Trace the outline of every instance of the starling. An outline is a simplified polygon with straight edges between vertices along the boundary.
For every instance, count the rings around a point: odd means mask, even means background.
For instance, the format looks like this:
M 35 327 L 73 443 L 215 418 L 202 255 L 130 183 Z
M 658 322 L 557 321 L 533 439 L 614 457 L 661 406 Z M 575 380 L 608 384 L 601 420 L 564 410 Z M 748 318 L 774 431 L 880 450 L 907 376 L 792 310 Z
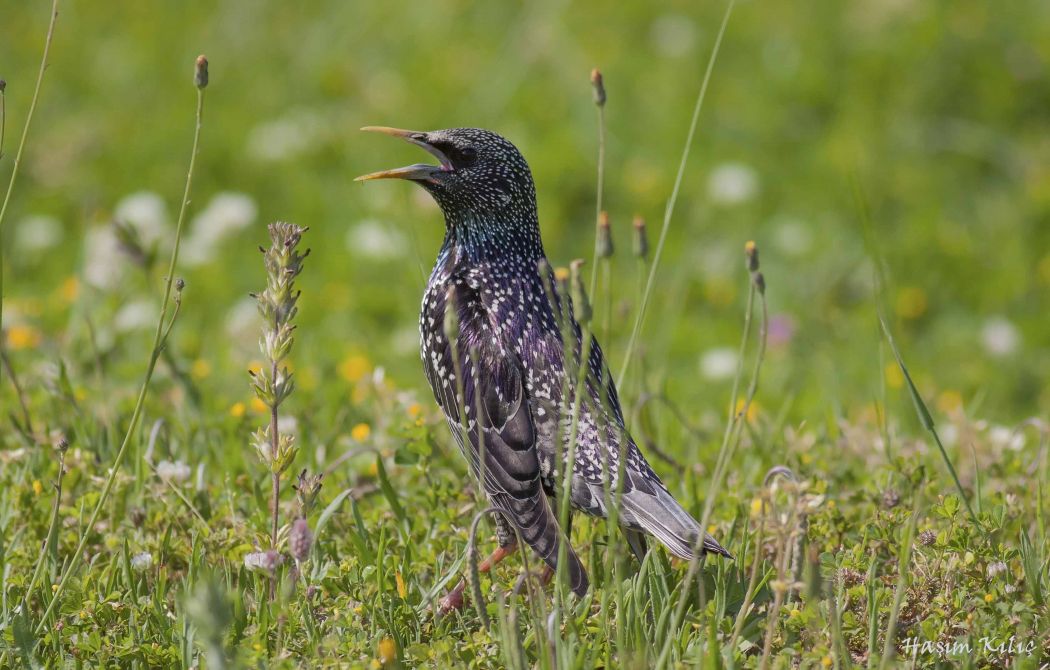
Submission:
M 507 514 L 523 539 L 546 563 L 549 573 L 556 567 L 562 535 L 555 512 L 563 481 L 554 462 L 559 455 L 567 459 L 571 409 L 583 347 L 581 328 L 572 315 L 571 297 L 548 289 L 556 285 L 541 242 L 533 178 L 526 162 L 513 143 L 492 132 L 471 127 L 422 132 L 379 127 L 364 129 L 399 137 L 428 151 L 440 164 L 420 164 L 364 175 L 356 180 L 399 178 L 419 183 L 436 201 L 444 215 L 447 230 L 423 296 L 420 320 L 422 362 L 431 388 L 475 477 L 484 476 L 484 490 L 495 507 Z M 645 553 L 644 532 L 657 537 L 675 556 L 691 560 L 701 528 L 658 478 L 627 431 L 612 375 L 596 340 L 592 336 L 586 363 L 586 392 L 581 394 L 570 498 L 572 508 L 594 516 L 607 517 L 605 479 L 614 491 L 623 486 L 619 522 L 633 551 L 640 559 Z M 517 548 L 512 525 L 496 515 L 498 550 L 480 566 L 484 571 Z M 566 551 L 571 586 L 579 596 L 587 591 L 587 574 L 571 546 Z M 701 547 L 702 552 L 732 556 L 706 532 Z M 446 309 L 454 309 L 459 333 L 450 344 L 446 326 Z M 574 341 L 564 348 L 561 324 Z

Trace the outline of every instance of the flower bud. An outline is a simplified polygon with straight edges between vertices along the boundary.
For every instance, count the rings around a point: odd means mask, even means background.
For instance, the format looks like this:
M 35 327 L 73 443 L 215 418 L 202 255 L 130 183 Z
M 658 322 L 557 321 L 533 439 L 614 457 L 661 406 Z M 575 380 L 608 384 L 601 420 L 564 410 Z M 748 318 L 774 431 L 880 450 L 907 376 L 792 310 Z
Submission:
M 576 259 L 570 265 L 570 273 L 571 277 L 570 284 L 571 297 L 573 305 L 573 315 L 576 321 L 581 324 L 586 324 L 590 322 L 592 315 L 592 309 L 587 295 L 581 270 L 584 263 L 583 259 Z
M 596 249 L 598 258 L 608 258 L 612 257 L 614 249 L 609 221 L 609 217 L 607 211 L 602 211 L 599 215 L 597 231 Z
M 3 79 L 0 79 L 0 93 L 3 93 L 6 89 L 7 82 Z
M 308 523 L 305 518 L 299 518 L 292 525 L 289 535 L 289 547 L 291 555 L 299 562 L 305 561 L 309 556 L 313 541 L 313 535 Z
M 759 268 L 759 257 L 757 245 L 754 241 L 748 241 L 745 245 L 746 266 L 749 272 L 756 272 Z
M 208 64 L 208 59 L 203 55 L 199 55 L 196 60 L 195 65 L 194 84 L 199 89 L 203 89 L 207 87 L 209 81 Z
M 596 68 L 591 71 L 591 83 L 594 90 L 594 102 L 598 107 L 602 107 L 605 105 L 607 98 L 603 80 L 603 76 L 599 69 Z
M 635 216 L 633 223 L 634 236 L 633 239 L 633 252 L 636 257 L 640 259 L 646 259 L 648 252 L 648 240 L 647 235 L 646 222 L 644 218 L 640 216 Z

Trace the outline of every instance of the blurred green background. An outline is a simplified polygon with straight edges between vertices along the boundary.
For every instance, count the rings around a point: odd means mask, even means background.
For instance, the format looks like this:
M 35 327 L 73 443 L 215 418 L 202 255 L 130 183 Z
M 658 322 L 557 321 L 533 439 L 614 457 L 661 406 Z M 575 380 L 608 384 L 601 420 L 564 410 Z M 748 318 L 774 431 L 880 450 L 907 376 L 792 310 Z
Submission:
M 354 184 L 354 175 L 425 159 L 415 148 L 356 130 L 369 123 L 421 129 L 476 125 L 498 131 L 521 147 L 535 173 L 546 252 L 557 266 L 592 254 L 597 136 L 588 72 L 597 65 L 606 74 L 609 134 L 606 198 L 616 245 L 609 358 L 618 369 L 633 316 L 637 267 L 630 253 L 630 218 L 645 215 L 654 247 L 696 95 L 726 5 L 690 2 L 251 2 L 64 2 L 21 179 L 3 229 L 6 241 L 5 326 L 13 361 L 36 394 L 60 357 L 86 371 L 101 359 L 114 374 L 73 380 L 85 392 L 131 396 L 148 348 L 164 268 L 154 266 L 147 277 L 114 244 L 111 221 L 121 218 L 164 251 L 170 242 L 190 149 L 194 99 L 192 59 L 205 52 L 211 61 L 202 144 L 179 275 L 188 281 L 173 350 L 212 411 L 249 398 L 244 369 L 257 357 L 257 322 L 247 294 L 264 280 L 259 253 L 268 220 L 283 219 L 310 226 L 298 340 L 293 357 L 302 390 L 293 404 L 333 412 L 353 401 L 344 380 L 380 366 L 399 387 L 422 389 L 415 322 L 422 286 L 444 231 L 441 216 L 419 190 L 405 183 Z M 647 389 L 663 389 L 693 417 L 721 413 L 729 391 L 747 284 L 742 249 L 749 238 L 760 244 L 773 322 L 758 411 L 796 422 L 869 411 L 886 381 L 894 415 L 911 422 L 911 411 L 887 352 L 880 353 L 872 280 L 854 184 L 863 192 L 890 277 L 886 305 L 914 376 L 939 413 L 959 407 L 1008 423 L 1048 410 L 1050 399 L 1050 3 L 886 0 L 795 4 L 740 0 L 718 57 L 642 339 L 643 364 L 633 367 L 633 397 L 643 369 Z M 0 175 L 6 181 L 38 67 L 50 2 L 6 0 L 0 5 L 0 77 L 7 79 L 7 133 Z

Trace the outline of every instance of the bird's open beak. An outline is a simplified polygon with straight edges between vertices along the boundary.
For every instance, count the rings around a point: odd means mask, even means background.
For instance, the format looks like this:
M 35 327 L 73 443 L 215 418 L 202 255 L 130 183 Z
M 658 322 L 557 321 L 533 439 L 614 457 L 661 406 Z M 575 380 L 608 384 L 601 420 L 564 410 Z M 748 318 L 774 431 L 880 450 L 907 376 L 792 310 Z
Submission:
M 376 172 L 357 177 L 354 181 L 365 181 L 379 179 L 403 179 L 436 183 L 441 174 L 453 171 L 454 167 L 446 155 L 434 146 L 427 142 L 427 133 L 380 126 L 367 126 L 360 129 L 369 132 L 376 132 L 402 138 L 411 143 L 419 146 L 438 159 L 441 165 L 416 164 L 400 168 Z

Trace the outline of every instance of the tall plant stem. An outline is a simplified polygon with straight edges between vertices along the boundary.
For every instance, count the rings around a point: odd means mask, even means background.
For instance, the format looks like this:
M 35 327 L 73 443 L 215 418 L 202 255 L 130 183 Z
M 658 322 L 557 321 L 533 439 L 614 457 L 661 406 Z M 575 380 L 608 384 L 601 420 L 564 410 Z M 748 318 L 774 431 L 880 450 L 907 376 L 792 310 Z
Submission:
M 595 247 L 588 295 L 595 296 L 598 272 L 598 232 L 597 227 L 600 221 L 603 208 L 604 174 L 606 147 L 606 130 L 604 108 L 604 104 L 597 106 L 598 114 L 598 162 L 597 169 L 595 235 Z
M 3 225 L 21 164 L 24 150 L 37 104 L 47 63 L 58 14 L 58 0 L 53 0 L 51 16 L 43 53 L 33 95 L 21 136 L 3 203 L 0 207 L 0 333 L 3 333 L 3 294 L 4 262 Z M 0 338 L 0 348 L 4 343 Z
M 686 140 L 683 149 L 673 188 L 665 209 L 661 231 L 649 273 L 642 300 L 637 312 L 621 369 L 616 381 L 617 388 L 622 388 L 632 357 L 635 345 L 643 323 L 649 299 L 651 295 L 670 224 L 677 200 L 697 126 L 699 117 L 716 60 L 729 19 L 736 0 L 730 0 L 725 12 L 706 70 L 694 108 Z
M 118 472 L 141 419 L 144 403 L 155 367 L 178 313 L 179 303 L 178 299 L 170 320 L 165 323 L 171 299 L 182 231 L 189 200 L 202 123 L 204 96 L 204 88 L 197 88 L 196 120 L 191 155 L 175 233 L 175 237 L 166 277 L 163 298 L 150 356 L 129 425 L 113 463 L 100 496 L 82 532 L 77 545 L 56 587 L 52 598 L 36 627 L 35 634 L 40 635 L 60 599 L 71 575 L 80 565 L 88 537 L 111 493 Z

